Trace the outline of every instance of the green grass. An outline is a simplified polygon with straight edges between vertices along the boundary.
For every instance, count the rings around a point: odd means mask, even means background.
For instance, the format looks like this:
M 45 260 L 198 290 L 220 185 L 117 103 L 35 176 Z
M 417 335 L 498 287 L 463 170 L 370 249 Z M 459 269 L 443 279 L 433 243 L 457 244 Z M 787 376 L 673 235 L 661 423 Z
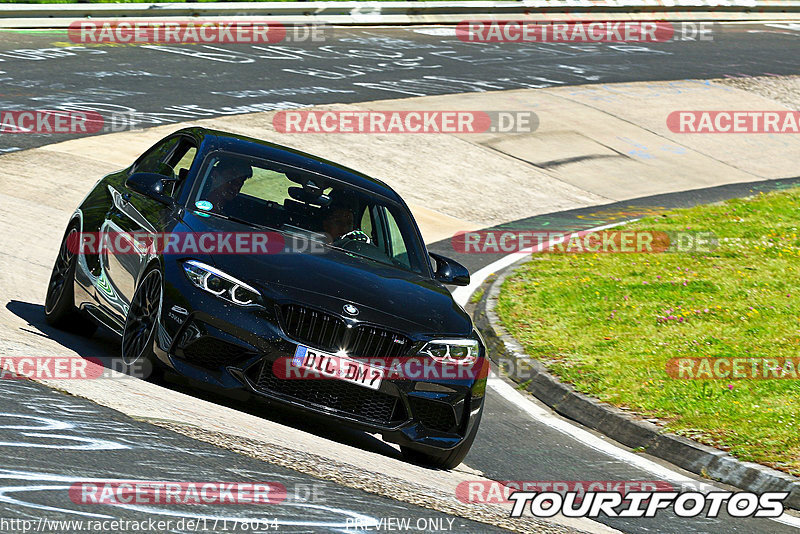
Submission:
M 580 391 L 663 422 L 668 430 L 729 451 L 742 460 L 759 462 L 800 476 L 800 380 L 682 380 L 670 378 L 664 370 L 668 359 L 682 357 L 800 357 L 800 188 L 786 191 L 671 212 L 632 223 L 626 229 L 676 231 L 682 230 L 713 231 L 720 239 L 719 247 L 712 253 L 612 254 L 542 254 L 505 280 L 496 310 L 505 327 L 521 342 L 528 354 L 542 362 L 556 375 Z
M 253 176 L 245 182 L 241 190 L 242 193 L 248 194 L 257 198 L 282 203 L 288 196 L 288 188 L 299 185 L 290 181 L 284 174 L 261 167 L 253 167 Z
M 470 303 L 475 304 L 476 304 L 480 301 L 483 296 L 485 289 L 484 288 L 480 288 L 474 292 L 470 298 Z

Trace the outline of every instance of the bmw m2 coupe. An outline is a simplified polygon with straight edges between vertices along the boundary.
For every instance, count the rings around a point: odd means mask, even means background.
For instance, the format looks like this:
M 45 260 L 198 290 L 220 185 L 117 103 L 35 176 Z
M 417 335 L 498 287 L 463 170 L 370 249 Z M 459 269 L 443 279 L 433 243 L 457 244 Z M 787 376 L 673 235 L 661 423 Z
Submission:
M 409 209 L 397 193 L 382 182 L 324 159 L 271 143 L 202 128 L 188 128 L 172 134 L 148 150 L 128 168 L 101 178 L 76 210 L 68 223 L 48 286 L 45 307 L 47 321 L 54 326 L 91 331 L 99 324 L 121 336 L 121 360 L 130 366 L 149 360 L 157 367 L 266 404 L 333 419 L 398 444 L 407 460 L 449 470 L 460 463 L 473 443 L 482 414 L 488 364 L 483 343 L 466 312 L 453 299 L 445 285 L 468 285 L 469 272 L 453 260 L 428 252 Z

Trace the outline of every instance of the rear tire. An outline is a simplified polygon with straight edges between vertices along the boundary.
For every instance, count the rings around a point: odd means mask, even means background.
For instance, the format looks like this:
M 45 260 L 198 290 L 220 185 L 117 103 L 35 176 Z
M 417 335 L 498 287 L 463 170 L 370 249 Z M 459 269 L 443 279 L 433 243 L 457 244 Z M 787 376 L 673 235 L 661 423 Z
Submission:
M 45 302 L 45 319 L 48 324 L 54 327 L 87 336 L 91 336 L 98 326 L 86 317 L 74 306 L 74 285 L 78 256 L 73 249 L 79 245 L 79 232 L 77 226 L 73 224 L 68 229 L 61 243 L 48 285 Z
M 439 453 L 424 452 L 416 449 L 411 446 L 400 445 L 401 452 L 405 459 L 413 463 L 437 469 L 451 470 L 460 465 L 468 453 L 476 437 L 483 411 L 482 409 L 471 431 L 461 443 L 453 449 Z

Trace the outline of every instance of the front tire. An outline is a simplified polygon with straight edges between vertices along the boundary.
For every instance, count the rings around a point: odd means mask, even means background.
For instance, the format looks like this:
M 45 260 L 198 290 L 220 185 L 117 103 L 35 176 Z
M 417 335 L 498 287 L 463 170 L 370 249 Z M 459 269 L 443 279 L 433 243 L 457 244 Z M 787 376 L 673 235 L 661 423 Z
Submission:
M 476 437 L 483 411 L 482 409 L 475 423 L 469 434 L 462 442 L 453 449 L 436 453 L 425 452 L 415 449 L 411 446 L 400 445 L 401 452 L 405 459 L 413 463 L 437 469 L 451 470 L 460 465 L 468 453 Z
M 57 328 L 88 336 L 93 334 L 97 326 L 87 318 L 75 307 L 74 298 L 74 285 L 78 256 L 73 249 L 79 245 L 79 232 L 77 226 L 71 224 L 63 239 L 49 281 L 45 301 L 45 319 L 48 324 Z
M 163 278 L 160 270 L 154 268 L 145 273 L 133 296 L 126 319 L 122 337 L 121 358 L 124 365 L 129 371 L 133 371 L 137 366 L 141 366 L 144 373 L 156 372 L 160 369 L 158 360 L 153 349 L 163 296 Z

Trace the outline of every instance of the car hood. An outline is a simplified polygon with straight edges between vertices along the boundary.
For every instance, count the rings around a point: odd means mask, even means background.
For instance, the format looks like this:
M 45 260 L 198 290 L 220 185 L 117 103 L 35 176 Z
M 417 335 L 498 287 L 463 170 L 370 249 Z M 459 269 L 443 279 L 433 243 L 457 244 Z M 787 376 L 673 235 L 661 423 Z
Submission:
M 297 253 L 242 257 L 238 266 L 252 281 L 280 298 L 323 307 L 341 316 L 344 304 L 352 303 L 359 308 L 358 320 L 377 323 L 405 331 L 467 335 L 471 330 L 471 324 L 468 316 L 454 301 L 449 291 L 439 283 L 407 271 L 353 256 L 339 251 L 330 250 L 323 254 L 309 254 Z
M 343 306 L 349 303 L 359 307 L 359 314 L 352 319 L 381 325 L 408 333 L 470 335 L 472 324 L 468 315 L 453 299 L 451 293 L 439 282 L 418 274 L 325 246 L 322 253 L 235 254 L 217 254 L 212 256 L 216 267 L 257 287 L 267 298 L 280 302 L 291 301 L 327 310 L 338 315 L 347 316 L 343 311 Z M 203 219 L 204 225 L 213 227 L 213 231 L 244 231 L 241 225 L 218 219 Z

